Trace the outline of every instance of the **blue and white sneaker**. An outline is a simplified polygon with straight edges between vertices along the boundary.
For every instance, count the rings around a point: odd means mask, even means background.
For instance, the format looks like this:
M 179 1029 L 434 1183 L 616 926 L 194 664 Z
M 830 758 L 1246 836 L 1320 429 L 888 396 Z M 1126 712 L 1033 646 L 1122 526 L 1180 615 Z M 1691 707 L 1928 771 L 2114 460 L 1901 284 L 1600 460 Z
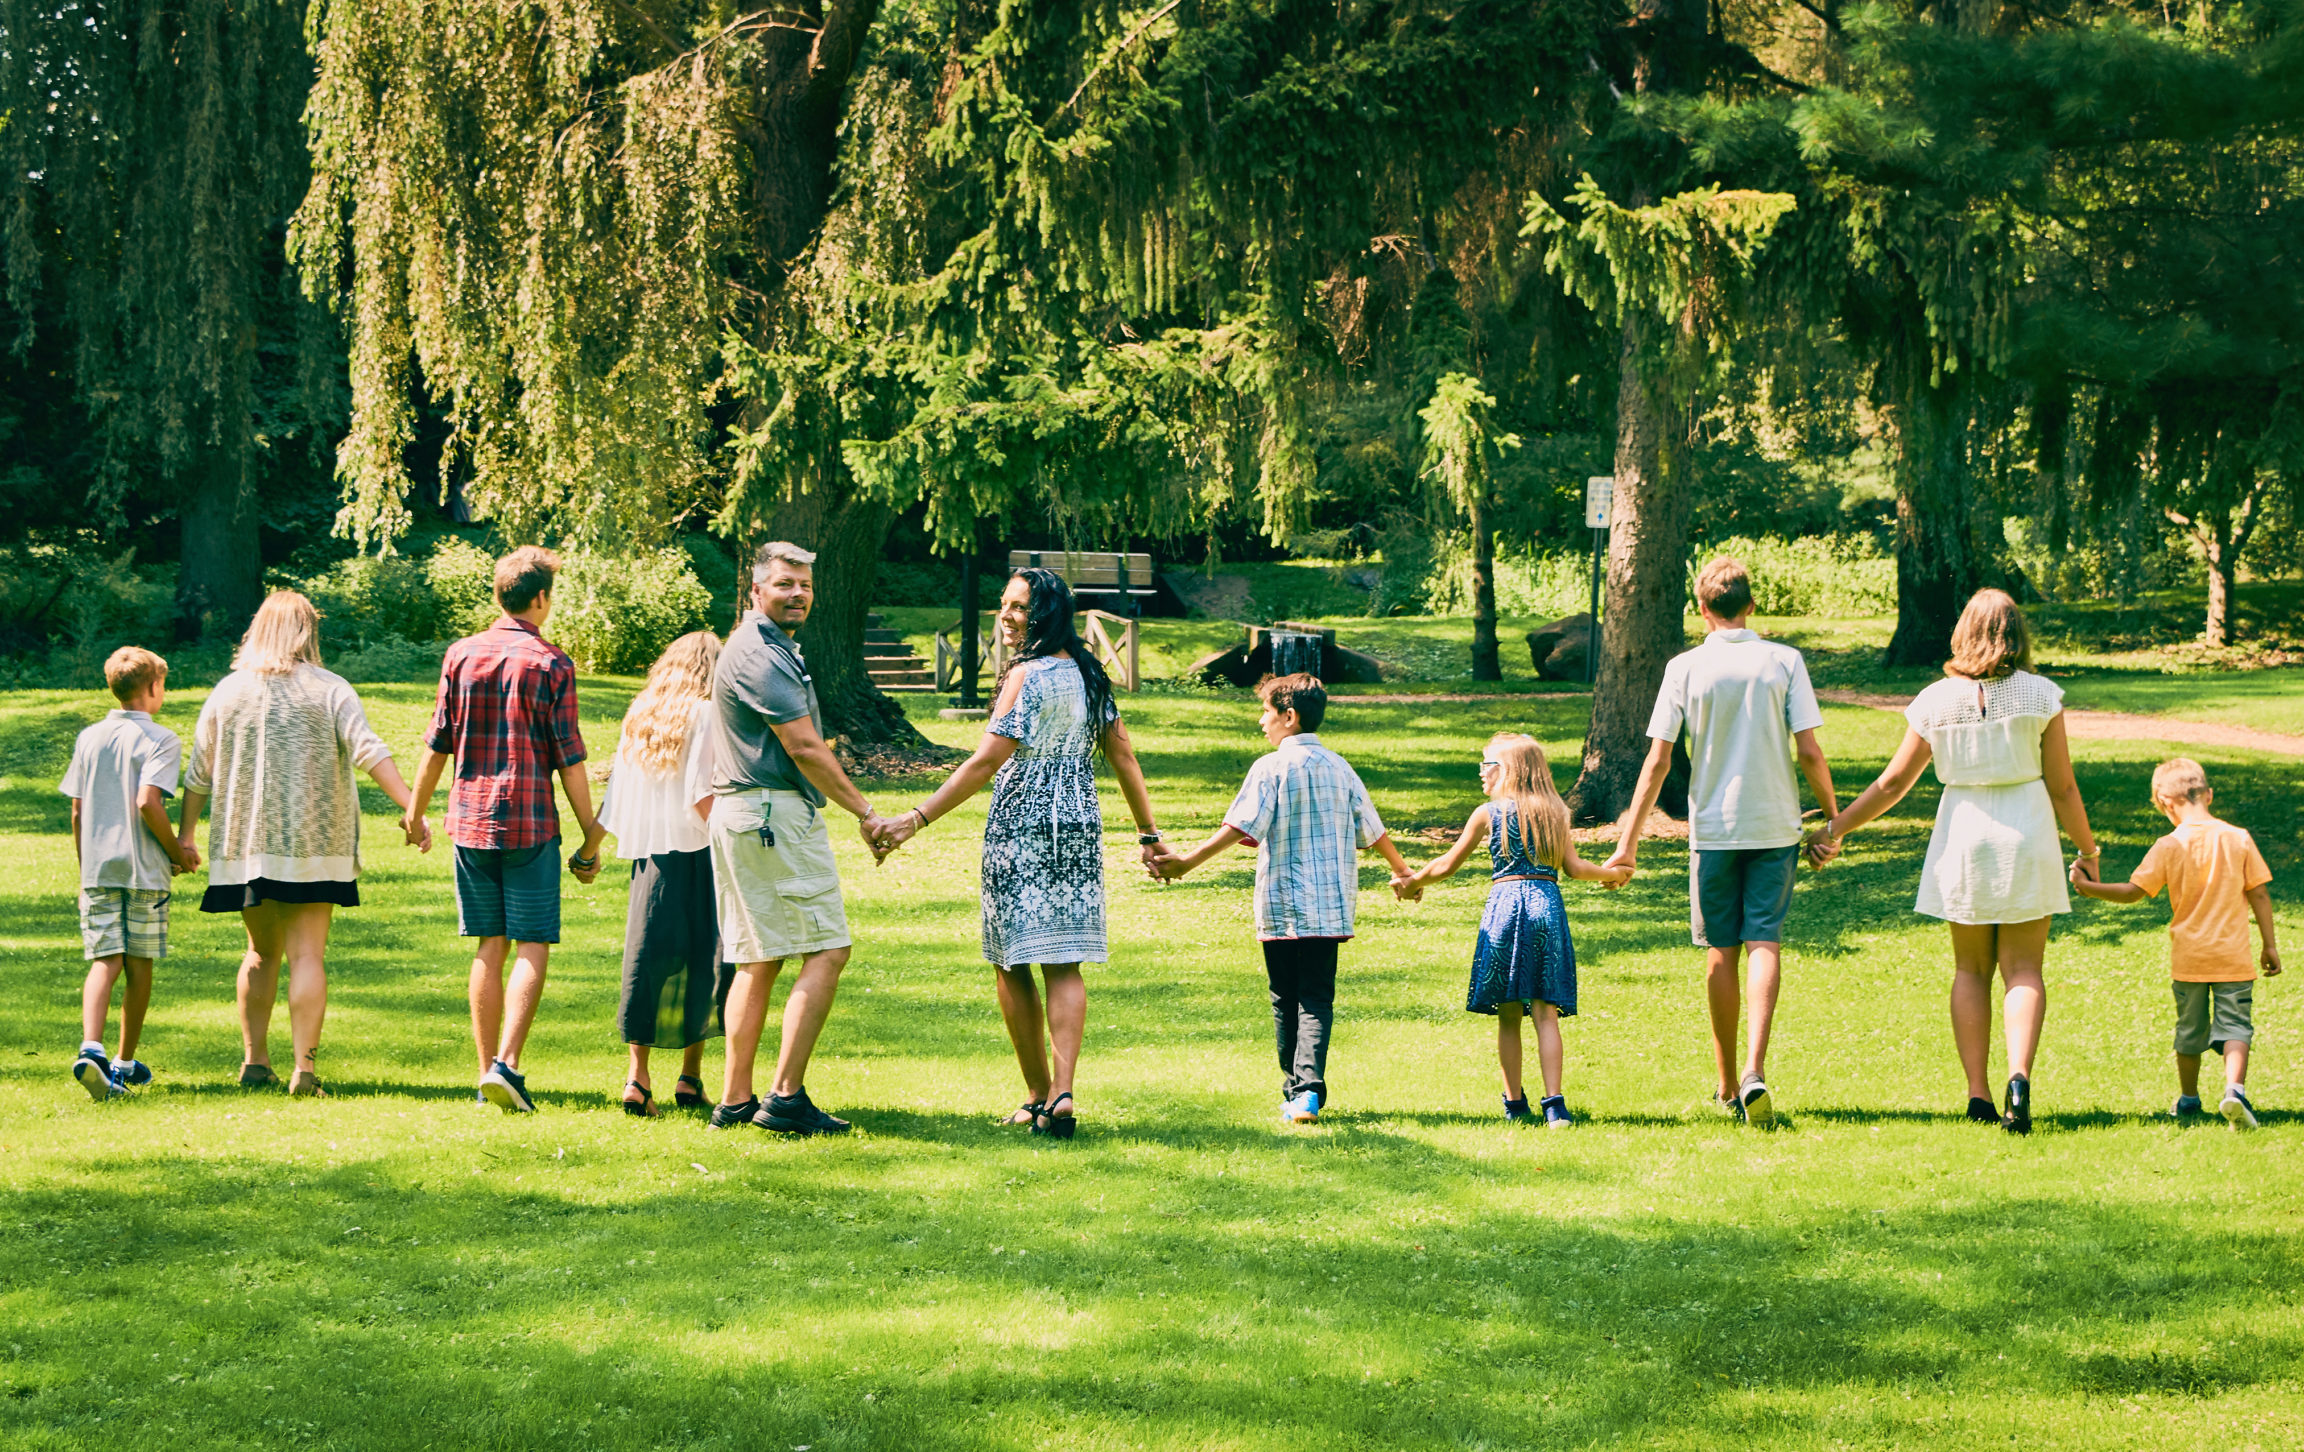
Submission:
M 2236 1130 L 2251 1130 L 2258 1127 L 2252 1104 L 2242 1089 L 2228 1086 L 2220 1105 L 2220 1111 L 2228 1123 Z
M 124 1089 L 135 1089 L 149 1085 L 153 1079 L 153 1073 L 147 1064 L 131 1059 L 113 1061 L 112 1073 L 115 1083 Z
M 1539 1101 L 1545 1125 L 1549 1129 L 1567 1129 L 1575 1123 L 1566 1107 L 1564 1096 L 1548 1096 Z
M 2175 1100 L 2170 1113 L 2171 1117 L 2180 1120 L 2201 1116 L 2204 1112 L 2203 1101 L 2196 1095 L 2181 1095 Z
M 101 1049 L 84 1046 L 72 1068 L 72 1075 L 92 1099 L 99 1102 L 118 1096 L 126 1092 L 113 1080 L 113 1064 Z
M 535 1106 L 526 1089 L 524 1076 L 511 1068 L 500 1059 L 494 1062 L 479 1084 L 479 1090 L 486 1100 L 505 1112 L 518 1113 L 534 1112 Z
M 1322 1101 L 1319 1091 L 1308 1090 L 1283 1102 L 1281 1118 L 1284 1123 L 1297 1124 L 1317 1123 Z

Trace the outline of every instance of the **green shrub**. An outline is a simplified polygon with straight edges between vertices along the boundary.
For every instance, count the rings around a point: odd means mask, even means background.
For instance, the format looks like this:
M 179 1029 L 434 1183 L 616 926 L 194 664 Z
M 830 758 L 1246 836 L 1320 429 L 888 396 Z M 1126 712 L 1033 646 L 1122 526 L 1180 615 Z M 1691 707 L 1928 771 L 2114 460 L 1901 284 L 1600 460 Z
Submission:
M 417 642 L 394 635 L 371 637 L 364 645 L 325 656 L 327 667 L 354 683 L 387 682 L 424 682 L 438 679 L 445 648 L 439 641 Z
M 320 612 L 323 649 L 332 655 L 382 641 L 431 641 L 442 636 L 442 605 L 422 562 L 400 555 L 384 557 L 356 556 L 338 561 L 319 574 L 300 581 L 282 582 L 303 590 Z
M 425 563 L 424 572 L 439 611 L 437 638 L 456 638 L 486 629 L 499 613 L 493 595 L 495 556 L 462 539 L 451 537 L 442 540 Z
M 704 626 L 712 594 L 697 577 L 688 553 L 676 547 L 619 556 L 585 553 L 565 553 L 556 585 L 549 633 L 581 666 L 592 671 L 631 673 L 643 672 L 675 637 Z
M 1692 611 L 1694 577 L 1704 562 L 1721 554 L 1742 560 L 1750 576 L 1756 613 L 1763 615 L 1837 618 L 1896 614 L 1897 586 L 1895 561 L 1869 535 L 1830 535 L 1792 539 L 1735 537 L 1692 549 L 1688 571 Z

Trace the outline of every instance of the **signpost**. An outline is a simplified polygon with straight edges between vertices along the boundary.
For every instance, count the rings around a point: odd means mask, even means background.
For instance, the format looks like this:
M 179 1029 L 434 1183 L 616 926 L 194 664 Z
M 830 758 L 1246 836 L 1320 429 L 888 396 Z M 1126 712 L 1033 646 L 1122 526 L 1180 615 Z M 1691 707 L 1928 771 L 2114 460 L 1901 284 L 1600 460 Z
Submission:
M 1605 538 L 1610 525 L 1614 481 L 1612 476 L 1592 476 L 1587 479 L 1585 502 L 1585 523 L 1592 532 L 1592 553 L 1589 618 L 1591 622 L 1587 642 L 1587 682 L 1595 682 L 1600 640 L 1599 622 L 1601 566 Z

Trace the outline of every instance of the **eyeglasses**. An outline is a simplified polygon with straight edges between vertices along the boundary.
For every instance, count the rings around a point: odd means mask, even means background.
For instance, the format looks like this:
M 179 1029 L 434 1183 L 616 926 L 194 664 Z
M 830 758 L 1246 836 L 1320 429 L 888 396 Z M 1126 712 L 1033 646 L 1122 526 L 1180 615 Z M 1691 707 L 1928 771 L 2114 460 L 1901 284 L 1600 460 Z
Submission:
M 1480 764 L 1483 769 L 1495 767 L 1499 767 L 1503 764 L 1500 760 L 1491 758 L 1484 758 Z

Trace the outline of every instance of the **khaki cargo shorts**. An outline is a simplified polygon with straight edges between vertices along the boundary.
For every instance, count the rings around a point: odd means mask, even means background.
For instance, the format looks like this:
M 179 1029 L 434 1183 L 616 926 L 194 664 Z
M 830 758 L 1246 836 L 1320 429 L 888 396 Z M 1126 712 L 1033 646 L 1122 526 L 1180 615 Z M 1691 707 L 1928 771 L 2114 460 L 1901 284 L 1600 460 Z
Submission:
M 723 959 L 738 964 L 774 961 L 847 946 L 852 942 L 824 814 L 797 792 L 773 789 L 753 789 L 716 798 L 708 826 Z

